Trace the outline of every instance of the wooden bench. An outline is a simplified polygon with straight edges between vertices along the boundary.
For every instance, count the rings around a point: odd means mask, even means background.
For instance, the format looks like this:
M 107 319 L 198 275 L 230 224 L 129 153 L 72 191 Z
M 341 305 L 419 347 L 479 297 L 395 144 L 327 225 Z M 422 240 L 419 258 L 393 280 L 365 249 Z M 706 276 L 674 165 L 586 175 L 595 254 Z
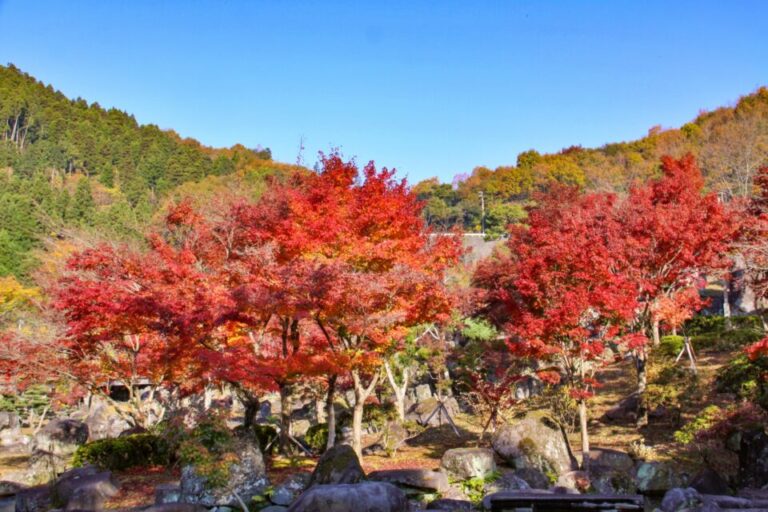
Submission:
M 555 512 L 578 511 L 603 511 L 607 512 L 640 511 L 644 510 L 644 497 L 636 495 L 575 494 L 558 494 L 523 492 L 500 492 L 486 496 L 483 502 L 485 508 L 494 512 Z

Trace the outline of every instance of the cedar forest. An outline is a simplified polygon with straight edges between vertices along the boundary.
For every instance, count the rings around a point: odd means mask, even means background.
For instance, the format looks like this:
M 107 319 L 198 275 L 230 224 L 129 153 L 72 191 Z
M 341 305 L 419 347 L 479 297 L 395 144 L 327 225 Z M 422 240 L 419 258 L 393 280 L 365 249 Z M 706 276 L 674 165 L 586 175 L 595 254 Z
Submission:
M 439 397 L 456 396 L 461 407 L 451 422 L 483 448 L 508 423 L 534 409 L 544 410 L 564 427 L 577 449 L 577 467 L 589 478 L 593 471 L 590 451 L 610 437 L 602 415 L 625 398 L 605 389 L 618 372 L 634 400 L 624 431 L 630 440 L 611 444 L 640 458 L 655 450 L 699 467 L 715 467 L 734 488 L 744 473 L 728 443 L 734 433 L 768 426 L 768 343 L 765 310 L 768 288 L 768 89 L 761 88 L 729 106 L 703 113 L 678 129 L 651 128 L 644 138 L 592 148 L 570 147 L 552 155 L 526 150 L 506 167 L 478 167 L 446 184 L 435 178 L 412 184 L 397 178 L 394 170 L 353 161 L 331 148 L 313 169 L 274 161 L 268 148 L 212 148 L 152 125 L 139 125 L 130 114 L 66 96 L 10 65 L 0 68 L 0 357 L 4 410 L 41 418 L 71 412 L 95 396 L 106 402 L 131 428 L 177 441 L 169 459 L 198 462 L 212 481 L 230 459 L 203 442 L 190 460 L 190 398 L 224 390 L 241 406 L 240 428 L 257 430 L 265 424 L 259 412 L 268 395 L 276 397 L 281 412 L 267 422 L 274 433 L 273 462 L 328 451 L 349 431 L 349 445 L 365 461 L 373 415 L 388 415 L 386 421 L 412 428 L 406 402 L 410 386 L 428 381 Z M 292 404 L 308 393 L 318 401 L 322 440 L 293 431 Z M 490 257 L 478 258 L 462 243 L 465 233 L 479 233 L 494 248 Z M 208 399 L 192 423 L 225 423 Z M 732 295 L 751 292 L 755 307 L 735 314 Z M 713 376 L 695 367 L 694 348 L 701 360 L 718 359 Z M 532 381 L 540 392 L 523 397 L 516 389 Z M 129 396 L 116 400 L 110 384 L 123 383 Z M 349 411 L 338 411 L 344 396 L 349 396 Z

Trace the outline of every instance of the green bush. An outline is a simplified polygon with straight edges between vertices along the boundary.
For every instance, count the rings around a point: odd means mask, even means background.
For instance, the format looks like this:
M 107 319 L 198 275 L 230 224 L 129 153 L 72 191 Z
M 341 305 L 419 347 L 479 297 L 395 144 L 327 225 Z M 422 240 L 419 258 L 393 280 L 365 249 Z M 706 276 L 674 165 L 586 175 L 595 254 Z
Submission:
M 722 334 L 729 331 L 726 327 L 726 323 L 725 318 L 721 315 L 700 315 L 688 320 L 685 324 L 685 332 L 689 335 L 696 336 L 704 334 Z M 746 315 L 744 316 L 734 316 L 730 317 L 730 330 L 743 330 L 762 331 L 763 326 L 761 318 L 756 315 Z
M 744 347 L 748 345 L 756 342 L 763 338 L 765 335 L 761 328 L 745 327 L 741 327 L 732 330 L 723 332 L 720 336 L 720 342 L 717 347 L 722 350 L 731 350 Z
M 143 433 L 122 437 L 106 439 L 91 442 L 79 447 L 75 453 L 73 461 L 75 466 L 82 466 L 90 463 L 107 470 L 122 470 L 133 467 L 145 467 L 171 464 L 172 454 L 168 444 L 164 439 L 154 434 Z
M 674 439 L 679 443 L 684 444 L 688 444 L 694 441 L 698 433 L 710 428 L 718 422 L 723 415 L 723 411 L 718 406 L 712 405 L 705 408 L 694 418 L 680 429 L 674 433 Z
M 328 437 L 328 427 L 327 423 L 322 423 L 311 426 L 307 431 L 304 437 L 304 440 L 309 447 L 316 453 L 320 453 L 324 451 L 327 445 Z
M 670 336 L 663 336 L 660 341 L 659 351 L 662 355 L 673 358 L 677 356 L 683 348 L 684 344 L 684 340 L 683 336 L 668 335 Z
M 758 403 L 764 407 L 768 406 L 768 390 L 762 376 L 768 372 L 768 358 L 762 358 L 752 361 L 744 354 L 740 354 L 719 370 L 716 379 L 716 387 L 718 392 L 736 394 L 739 398 Z
M 725 330 L 725 320 L 723 316 L 719 315 L 698 315 L 685 322 L 685 332 L 691 335 L 699 335 L 707 333 L 719 333 Z

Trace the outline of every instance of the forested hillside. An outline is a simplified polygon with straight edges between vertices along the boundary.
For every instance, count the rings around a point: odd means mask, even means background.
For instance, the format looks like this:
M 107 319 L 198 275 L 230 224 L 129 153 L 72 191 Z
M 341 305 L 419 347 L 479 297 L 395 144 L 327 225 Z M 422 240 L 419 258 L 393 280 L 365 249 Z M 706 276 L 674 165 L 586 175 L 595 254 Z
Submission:
M 269 149 L 248 149 L 240 145 L 227 149 L 216 149 L 204 146 L 194 139 L 184 139 L 172 131 L 162 130 L 154 125 L 139 125 L 133 116 L 116 109 L 108 110 L 79 98 L 71 100 L 49 85 L 43 84 L 13 66 L 0 66 L 0 238 L 0 276 L 12 274 L 23 280 L 35 263 L 31 251 L 39 245 L 43 236 L 52 236 L 67 228 L 83 229 L 106 234 L 113 238 L 135 237 L 172 190 L 186 183 L 205 183 L 195 191 L 200 193 L 246 177 L 258 177 L 292 168 L 272 161 Z
M 469 174 L 457 176 L 453 184 L 442 183 L 435 178 L 420 182 L 414 187 L 419 196 L 427 202 L 425 214 L 429 223 L 438 228 L 461 226 L 466 230 L 479 231 L 481 220 L 480 191 L 485 199 L 487 232 L 497 235 L 503 233 L 506 225 L 524 218 L 524 208 L 533 192 L 544 189 L 551 181 L 579 185 L 591 191 L 626 191 L 631 184 L 659 174 L 660 157 L 665 154 L 679 157 L 689 152 L 695 156 L 705 176 L 707 187 L 727 199 L 734 196 L 748 196 L 752 191 L 752 178 L 759 167 L 768 164 L 768 89 L 762 88 L 740 99 L 734 106 L 703 113 L 679 129 L 663 129 L 658 126 L 651 128 L 647 136 L 635 141 L 607 144 L 599 148 L 591 149 L 573 146 L 553 154 L 541 154 L 534 149 L 518 154 L 515 164 L 492 169 L 477 167 Z

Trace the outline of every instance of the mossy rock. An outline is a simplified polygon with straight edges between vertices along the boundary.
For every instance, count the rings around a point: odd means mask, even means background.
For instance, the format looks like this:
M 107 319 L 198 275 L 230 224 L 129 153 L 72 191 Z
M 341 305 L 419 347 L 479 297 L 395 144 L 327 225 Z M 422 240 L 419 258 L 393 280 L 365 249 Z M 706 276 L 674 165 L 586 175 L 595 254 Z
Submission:
M 348 445 L 340 444 L 326 451 L 320 459 L 314 471 L 310 480 L 310 485 L 341 484 L 355 484 L 366 478 L 358 457 L 352 447 Z

